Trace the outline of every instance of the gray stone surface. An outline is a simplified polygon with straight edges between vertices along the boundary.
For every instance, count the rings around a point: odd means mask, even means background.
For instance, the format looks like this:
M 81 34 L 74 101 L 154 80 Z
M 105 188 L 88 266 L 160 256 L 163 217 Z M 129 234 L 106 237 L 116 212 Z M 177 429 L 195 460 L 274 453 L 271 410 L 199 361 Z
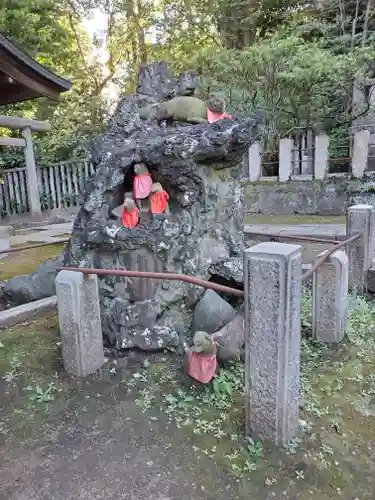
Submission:
M 344 251 L 338 250 L 332 254 L 329 258 L 323 265 L 319 266 L 313 277 L 313 300 L 312 333 L 314 339 L 321 342 L 334 343 L 340 342 L 344 336 L 347 322 L 348 308 L 348 257 Z M 316 257 L 315 262 L 324 255 L 324 252 Z
M 244 279 L 243 274 L 243 257 L 232 257 L 232 258 L 210 266 L 208 270 L 213 277 L 217 277 L 229 282 L 233 281 L 235 285 L 240 286 L 238 287 L 243 288 Z
M 314 178 L 317 180 L 324 180 L 327 174 L 328 168 L 329 152 L 328 154 L 329 138 L 326 134 L 322 134 L 315 137 L 314 166 Z
M 34 272 L 29 275 L 24 275 L 16 276 L 7 281 L 3 287 L 4 297 L 11 304 L 19 305 L 55 295 L 55 287 L 56 267 L 63 264 L 63 257 L 60 256 L 55 259 L 47 261 L 37 268 Z
M 293 143 L 293 139 L 287 138 L 283 138 L 285 139 L 280 139 L 279 146 L 279 179 L 281 182 L 289 180 L 291 176 L 293 171 L 292 156 Z
M 165 65 L 154 64 L 142 69 L 137 94 L 122 98 L 108 124 L 108 130 L 95 149 L 92 159 L 97 166 L 95 174 L 88 183 L 81 209 L 74 223 L 72 237 L 64 256 L 65 265 L 81 265 L 102 268 L 180 273 L 210 279 L 210 267 L 243 253 L 243 191 L 241 183 L 243 154 L 253 142 L 259 140 L 259 118 L 255 116 L 246 120 L 226 119 L 210 124 L 189 125 L 181 123 L 167 123 L 165 128 L 152 120 L 141 120 L 138 107 L 149 101 L 170 98 L 169 90 L 174 89 L 177 83 L 173 83 Z M 100 277 L 100 302 L 103 319 L 103 333 L 109 341 L 119 346 L 140 344 L 131 340 L 125 326 L 118 322 L 117 307 L 111 305 L 116 298 L 131 304 L 152 299 L 161 307 L 146 338 L 151 338 L 150 349 L 159 343 L 161 329 L 165 338 L 174 343 L 175 330 L 171 327 L 171 318 L 177 318 L 176 310 L 184 311 L 178 329 L 183 325 L 187 335 L 190 322 L 187 317 L 199 297 L 195 287 L 184 283 L 116 277 Z M 132 190 L 134 166 L 137 162 L 144 162 L 153 178 L 162 184 L 169 194 L 170 213 L 142 219 L 135 229 L 126 229 L 110 212 L 123 202 L 124 193 Z M 145 327 L 133 325 L 137 339 Z M 184 75 L 184 86 L 188 89 L 190 76 Z
M 252 181 L 258 181 L 260 178 L 262 173 L 261 158 L 262 147 L 260 143 L 256 142 L 250 146 L 249 150 L 248 163 L 248 178 Z
M 349 261 L 349 287 L 359 294 L 363 294 L 367 287 L 367 283 L 368 271 L 372 266 L 374 242 L 374 235 L 375 211 L 373 206 L 369 205 L 355 205 L 348 208 L 347 221 L 347 233 L 348 237 L 352 236 L 357 233 L 361 234 L 359 238 L 346 247 Z
M 244 340 L 244 329 L 243 325 L 244 319 L 244 314 L 238 314 L 234 319 L 218 331 L 211 335 L 218 344 L 217 355 L 218 360 L 224 363 L 230 361 L 237 359 L 243 354 Z
M 296 436 L 298 427 L 300 388 L 300 317 L 302 252 L 300 246 L 280 243 L 261 243 L 244 252 L 245 282 L 245 394 L 246 432 L 256 438 L 280 444 L 284 444 Z
M 354 138 L 352 158 L 352 170 L 353 176 L 358 178 L 362 178 L 367 167 L 368 157 L 368 152 L 370 133 L 368 130 L 363 130 L 355 133 Z
M 93 275 L 85 275 L 79 272 L 71 271 L 60 271 L 56 278 L 56 290 L 62 346 L 62 352 L 65 370 L 69 373 L 78 377 L 85 377 L 102 367 L 105 361 L 103 348 L 97 277 Z
M 7 309 L 0 311 L 0 328 L 5 328 L 27 320 L 40 313 L 50 310 L 56 309 L 57 301 L 56 296 L 46 298 L 42 299 L 32 302 L 21 305 L 13 308 Z
M 202 298 L 195 307 L 193 318 L 192 329 L 193 333 L 200 330 L 210 334 L 215 332 L 234 319 L 235 315 L 235 309 L 223 299 L 215 291 L 208 289 Z
M 330 215 L 342 215 L 346 214 L 347 207 L 352 204 L 353 197 L 358 195 L 360 187 L 360 181 L 342 177 L 338 178 L 330 178 L 323 180 L 292 180 L 287 182 L 267 181 L 263 180 L 256 182 L 242 181 L 245 186 L 244 199 L 244 214 L 261 213 L 265 215 L 282 215 L 305 214 Z
M 11 245 L 11 237 L 14 233 L 14 229 L 12 226 L 2 225 L 4 226 L 0 226 L 0 252 L 6 250 L 10 249 Z M 0 259 L 5 257 L 9 255 L 10 254 L 4 253 L 0 253 Z M 1 216 L 0 219 L 1 221 Z
M 158 350 L 168 347 L 175 347 L 179 345 L 179 336 L 176 330 L 178 319 L 177 317 L 175 322 L 166 324 L 161 321 L 156 325 L 157 320 L 161 313 L 161 304 L 155 299 L 147 299 L 142 301 L 132 302 L 116 297 L 110 304 L 109 308 L 103 312 L 105 319 L 103 323 L 105 331 L 108 337 L 109 344 L 115 345 L 119 349 L 124 349 L 137 348 L 145 350 Z

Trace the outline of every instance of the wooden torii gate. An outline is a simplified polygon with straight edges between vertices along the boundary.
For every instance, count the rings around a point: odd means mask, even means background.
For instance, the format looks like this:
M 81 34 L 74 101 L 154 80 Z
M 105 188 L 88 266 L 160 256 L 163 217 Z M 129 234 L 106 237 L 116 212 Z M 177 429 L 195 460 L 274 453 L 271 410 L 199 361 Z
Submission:
M 15 44 L 0 34 L 0 111 L 2 106 L 40 97 L 46 97 L 58 101 L 61 93 L 70 90 L 72 85 L 70 81 L 62 78 L 38 63 Z M 24 150 L 27 173 L 28 194 L 31 213 L 37 216 L 41 215 L 41 210 L 38 181 L 32 139 L 32 132 L 49 132 L 51 128 L 50 122 L 40 121 L 10 116 L 0 115 L 0 127 L 20 130 L 23 138 L 0 137 L 0 146 L 22 147 Z

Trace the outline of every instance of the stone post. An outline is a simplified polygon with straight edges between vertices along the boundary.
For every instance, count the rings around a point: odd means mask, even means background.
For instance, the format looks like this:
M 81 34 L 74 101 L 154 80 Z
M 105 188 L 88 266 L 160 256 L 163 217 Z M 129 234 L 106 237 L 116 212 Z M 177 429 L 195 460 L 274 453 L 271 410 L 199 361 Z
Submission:
M 355 133 L 354 138 L 353 150 L 352 155 L 352 173 L 354 177 L 358 178 L 362 178 L 367 167 L 370 132 L 367 130 L 363 130 Z
M 80 272 L 62 270 L 56 276 L 56 290 L 62 345 L 62 351 L 65 370 L 70 374 L 80 377 L 85 377 L 103 366 L 105 361 L 104 356 L 100 313 L 98 285 L 96 275 L 85 275 Z
M 324 264 L 318 267 L 313 277 L 313 302 L 312 331 L 314 340 L 330 343 L 335 343 L 339 342 L 343 339 L 347 323 L 348 305 L 348 258 L 345 252 L 341 250 L 336 250 L 328 259 Z M 316 257 L 315 261 L 322 257 L 325 251 Z
M 347 253 L 349 261 L 349 287 L 359 294 L 363 294 L 367 287 L 367 278 L 368 270 L 372 267 L 373 251 L 374 223 L 374 207 L 371 205 L 355 205 L 348 208 L 347 219 L 347 238 L 359 232 L 360 237 L 356 240 L 347 246 Z
M 293 173 L 292 153 L 293 147 L 293 139 L 287 138 L 280 140 L 279 145 L 279 181 L 288 181 Z
M 0 251 L 6 250 L 10 249 L 11 246 L 10 241 L 10 233 L 9 226 L 0 226 Z M 4 253 L 0 255 L 0 259 L 8 256 L 10 254 Z
M 268 440 L 278 444 L 285 444 L 296 435 L 298 426 L 300 393 L 300 316 L 302 257 L 302 247 L 290 244 L 265 242 L 258 244 L 244 252 L 245 306 L 245 394 L 246 434 L 262 440 Z
M 40 194 L 38 184 L 38 180 L 35 161 L 32 140 L 32 133 L 30 127 L 27 127 L 22 130 L 22 134 L 25 140 L 26 144 L 24 150 L 25 159 L 26 167 L 27 183 L 28 193 L 30 208 L 32 215 L 40 217 L 42 214 L 41 209 L 40 198 Z
M 328 171 L 329 152 L 328 154 L 329 141 L 329 137 L 325 134 L 320 134 L 315 137 L 315 150 L 314 173 L 314 178 L 320 180 L 324 180 Z
M 262 147 L 260 143 L 256 142 L 250 146 L 249 151 L 249 181 L 258 181 L 262 175 L 261 164 L 261 159 Z

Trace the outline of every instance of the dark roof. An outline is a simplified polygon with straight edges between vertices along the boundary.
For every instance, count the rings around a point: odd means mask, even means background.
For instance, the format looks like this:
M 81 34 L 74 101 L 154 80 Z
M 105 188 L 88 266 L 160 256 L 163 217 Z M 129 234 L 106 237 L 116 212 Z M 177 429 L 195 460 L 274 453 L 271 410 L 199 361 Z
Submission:
M 60 77 L 37 62 L 16 45 L 0 34 L 0 105 L 4 105 L 44 96 L 55 100 L 59 100 L 60 93 L 70 90 L 72 86 L 71 82 Z

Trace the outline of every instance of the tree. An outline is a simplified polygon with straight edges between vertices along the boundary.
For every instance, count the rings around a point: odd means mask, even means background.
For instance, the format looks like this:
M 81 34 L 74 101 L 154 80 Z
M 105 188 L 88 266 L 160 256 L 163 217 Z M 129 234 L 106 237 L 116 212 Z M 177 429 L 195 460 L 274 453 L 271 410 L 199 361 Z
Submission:
M 243 50 L 212 49 L 201 52 L 196 59 L 196 64 L 200 71 L 205 93 L 219 89 L 225 89 L 232 108 L 240 114 L 247 114 L 258 109 L 263 109 L 266 120 L 266 140 L 270 145 L 296 127 L 323 127 L 327 129 L 346 123 L 350 123 L 353 119 L 352 110 L 347 108 L 345 104 L 350 96 L 352 82 L 360 77 L 364 77 L 364 61 L 368 60 L 369 54 L 360 50 L 350 54 L 338 56 L 318 41 L 306 42 L 301 37 L 285 32 L 265 39 Z

